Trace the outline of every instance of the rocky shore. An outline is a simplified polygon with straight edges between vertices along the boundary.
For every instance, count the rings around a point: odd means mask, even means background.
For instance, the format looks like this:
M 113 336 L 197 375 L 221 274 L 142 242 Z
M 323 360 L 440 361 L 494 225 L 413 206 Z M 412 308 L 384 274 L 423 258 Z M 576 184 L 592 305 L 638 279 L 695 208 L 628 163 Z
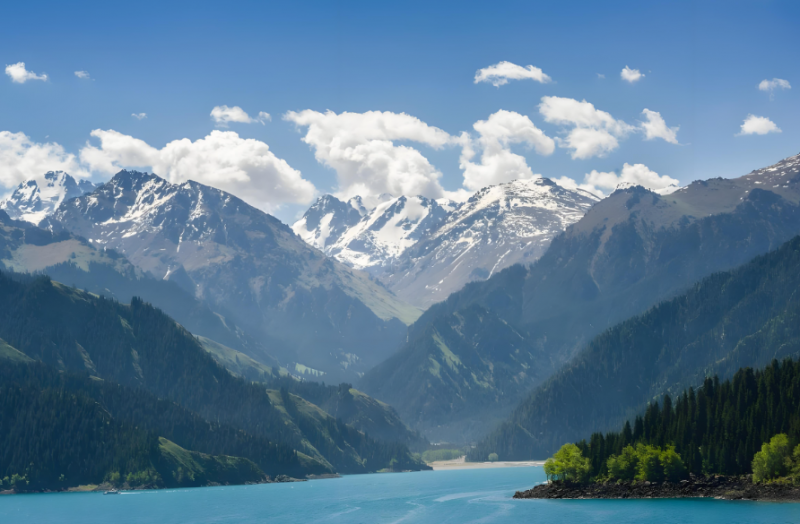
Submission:
M 749 476 L 738 477 L 709 476 L 696 477 L 676 483 L 626 482 L 583 483 L 553 482 L 538 485 L 529 490 L 516 492 L 513 498 L 520 499 L 611 499 L 678 498 L 709 497 L 730 500 L 795 501 L 800 501 L 800 487 L 784 484 L 754 484 Z

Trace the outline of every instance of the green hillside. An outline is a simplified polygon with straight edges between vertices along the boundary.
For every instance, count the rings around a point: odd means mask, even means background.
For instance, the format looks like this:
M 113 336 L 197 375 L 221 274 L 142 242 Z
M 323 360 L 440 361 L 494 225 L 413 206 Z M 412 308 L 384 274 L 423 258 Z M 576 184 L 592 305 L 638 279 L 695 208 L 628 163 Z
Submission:
M 773 252 L 757 258 L 737 269 L 709 276 L 681 296 L 655 306 L 644 314 L 625 321 L 597 336 L 581 354 L 519 405 L 510 418 L 484 440 L 470 455 L 471 460 L 482 460 L 494 451 L 503 459 L 545 458 L 565 442 L 587 437 L 591 432 L 608 430 L 631 418 L 649 402 L 666 392 L 677 394 L 687 387 L 702 384 L 705 377 L 717 373 L 724 378 L 731 377 L 741 366 L 764 367 L 772 360 L 800 355 L 800 237 L 796 237 Z
M 44 278 L 14 277 L 0 273 L 0 337 L 28 356 L 57 369 L 83 372 L 130 387 L 143 389 L 160 398 L 174 402 L 206 419 L 242 430 L 251 435 L 299 450 L 306 449 L 306 442 L 326 442 L 313 425 L 301 426 L 301 434 L 286 426 L 283 414 L 274 406 L 263 387 L 234 376 L 215 362 L 192 335 L 160 311 L 134 298 L 129 306 L 72 289 Z M 337 471 L 366 472 L 390 467 L 393 460 L 406 464 L 405 469 L 418 469 L 425 465 L 414 461 L 405 446 L 378 442 L 351 427 L 337 423 L 325 429 L 338 442 L 358 450 L 358 459 L 354 455 L 320 452 Z M 180 445 L 181 441 L 170 438 Z

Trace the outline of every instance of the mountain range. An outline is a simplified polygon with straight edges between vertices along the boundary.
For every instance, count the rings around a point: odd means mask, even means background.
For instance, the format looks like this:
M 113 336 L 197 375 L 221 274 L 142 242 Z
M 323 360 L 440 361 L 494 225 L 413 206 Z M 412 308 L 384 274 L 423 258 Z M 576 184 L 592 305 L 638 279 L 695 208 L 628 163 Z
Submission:
M 299 239 L 290 229 L 275 218 L 222 191 L 194 182 L 175 185 L 153 174 L 122 170 L 106 183 L 58 208 L 38 225 L 55 233 L 66 231 L 89 240 L 92 245 L 106 250 L 112 249 L 124 256 L 138 270 L 157 279 L 171 281 L 208 306 L 214 313 L 231 322 L 264 347 L 252 356 L 263 359 L 265 353 L 297 374 L 322 377 L 330 381 L 353 380 L 386 357 L 406 338 L 406 327 L 421 313 L 366 275 L 329 258 Z
M 292 228 L 303 239 L 326 254 L 352 267 L 368 271 L 406 302 L 425 308 L 443 300 L 469 282 L 485 280 L 496 272 L 516 263 L 530 264 L 544 253 L 553 237 L 581 218 L 599 198 L 585 191 L 565 189 L 547 178 L 517 180 L 481 189 L 462 204 L 443 199 L 433 200 L 421 196 L 388 198 L 372 209 L 366 209 L 359 197 L 345 203 L 330 195 L 321 196 Z
M 735 179 L 700 180 L 669 195 L 659 195 L 637 186 L 620 189 L 593 206 L 586 215 L 553 240 L 545 254 L 531 266 L 513 265 L 483 282 L 474 282 L 427 310 L 409 329 L 409 340 L 400 351 L 365 375 L 359 385 L 365 392 L 394 406 L 402 417 L 433 440 L 476 439 L 491 428 L 497 418 L 505 416 L 526 393 L 581 351 L 596 334 L 689 288 L 692 284 L 716 271 L 727 270 L 779 246 L 800 231 L 800 156 L 794 156 L 774 165 Z M 486 323 L 486 331 L 471 324 L 468 329 L 457 328 L 476 312 L 493 321 Z M 485 341 L 516 337 L 516 344 L 492 346 Z M 504 367 L 495 368 L 494 362 L 516 363 L 513 374 Z M 514 387 L 510 390 L 504 377 L 512 376 Z M 476 405 L 475 396 L 484 399 Z

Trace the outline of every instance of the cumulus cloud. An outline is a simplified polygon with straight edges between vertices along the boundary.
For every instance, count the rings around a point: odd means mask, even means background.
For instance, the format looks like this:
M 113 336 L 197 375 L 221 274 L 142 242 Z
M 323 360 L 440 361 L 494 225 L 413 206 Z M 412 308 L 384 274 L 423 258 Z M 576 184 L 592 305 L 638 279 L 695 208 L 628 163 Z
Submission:
M 599 79 L 606 79 L 605 74 L 597 73 L 598 80 Z
M 648 120 L 641 123 L 641 127 L 645 133 L 645 140 L 651 140 L 657 138 L 661 138 L 670 143 L 674 144 L 678 144 L 677 137 L 679 126 L 669 128 L 659 112 L 652 111 L 646 108 L 642 112 Z
M 555 141 L 536 127 L 528 117 L 515 112 L 500 110 L 487 119 L 476 122 L 473 127 L 479 136 L 474 142 L 466 139 L 466 134 L 462 139 L 463 148 L 459 165 L 464 172 L 464 186 L 473 191 L 491 185 L 502 183 L 521 178 L 532 178 L 539 175 L 534 175 L 523 156 L 513 153 L 510 149 L 510 144 L 522 144 L 535 149 L 538 154 L 545 155 L 552 154 L 555 148 Z M 481 150 L 481 163 L 471 162 L 476 154 L 476 144 Z
M 75 71 L 74 74 L 77 78 L 82 79 L 90 79 L 90 74 L 86 71 Z
M 193 142 L 188 139 L 175 140 L 158 149 L 139 139 L 111 130 L 96 129 L 90 134 L 99 140 L 99 147 L 88 143 L 80 152 L 80 160 L 93 171 L 110 175 L 124 168 L 148 169 L 176 184 L 192 180 L 233 193 L 249 203 L 266 211 L 272 211 L 286 203 L 307 204 L 312 200 L 316 191 L 312 183 L 304 179 L 299 171 L 292 168 L 286 161 L 275 156 L 266 143 L 252 139 L 242 139 L 236 132 L 215 130 L 206 137 Z
M 142 120 L 147 118 L 147 114 L 143 112 L 141 113 L 132 113 L 132 115 L 131 116 L 139 120 Z
M 455 137 L 440 129 L 426 124 L 417 118 L 403 113 L 372 111 L 361 113 L 344 112 L 339 114 L 329 111 L 323 113 L 311 110 L 304 110 L 299 112 L 289 111 L 282 117 L 307 131 L 302 140 L 312 148 L 318 162 L 335 170 L 338 182 L 338 197 L 349 198 L 358 195 L 373 203 L 377 196 L 386 193 L 393 195 L 421 195 L 431 198 L 440 198 L 448 195 L 439 183 L 441 173 L 418 150 L 408 145 L 395 142 L 414 142 L 437 149 L 462 143 L 462 137 Z
M 530 79 L 542 83 L 550 83 L 552 79 L 539 68 L 531 65 L 525 67 L 506 61 L 501 62 L 479 70 L 475 73 L 474 83 L 488 82 L 497 87 L 507 84 L 509 80 L 517 80 Z
M 23 84 L 24 83 L 31 80 L 37 80 L 46 81 L 49 77 L 45 74 L 37 75 L 36 73 L 27 70 L 24 62 L 18 62 L 18 63 L 6 66 L 5 73 L 11 78 L 12 82 Z
M 7 131 L 0 131 L 0 185 L 9 189 L 30 178 L 41 181 L 45 173 L 49 171 L 65 171 L 76 177 L 83 178 L 89 177 L 90 173 L 80 165 L 74 154 L 67 153 L 61 145 L 54 143 L 39 143 L 35 142 L 22 132 L 14 133 Z
M 781 129 L 777 127 L 777 125 L 768 118 L 749 114 L 745 119 L 741 127 L 740 132 L 736 135 L 751 135 L 755 134 L 760 135 L 764 135 L 770 133 L 782 133 Z
M 620 74 L 622 79 L 630 83 L 634 83 L 640 80 L 645 75 L 637 69 L 631 69 L 626 65 L 624 69 L 623 68 Z
M 631 164 L 625 163 L 619 174 L 615 172 L 601 172 L 594 170 L 584 176 L 584 180 L 581 185 L 566 176 L 554 181 L 569 189 L 580 189 L 591 192 L 597 196 L 602 197 L 612 192 L 620 185 L 639 185 L 660 194 L 668 194 L 678 189 L 679 181 L 666 175 L 660 176 L 643 164 Z
M 636 128 L 612 117 L 609 113 L 597 109 L 590 103 L 585 100 L 581 101 L 568 98 L 544 96 L 539 105 L 539 110 L 546 122 L 564 126 L 571 127 L 565 138 L 558 140 L 559 147 L 572 149 L 571 155 L 573 159 L 585 159 L 597 156 L 603 156 L 619 146 L 619 140 L 626 136 Z
M 262 111 L 255 117 L 250 117 L 243 109 L 238 106 L 229 107 L 225 105 L 213 107 L 210 115 L 217 125 L 221 127 L 227 127 L 229 123 L 261 123 L 262 125 L 267 121 L 271 120 L 271 116 L 267 113 Z

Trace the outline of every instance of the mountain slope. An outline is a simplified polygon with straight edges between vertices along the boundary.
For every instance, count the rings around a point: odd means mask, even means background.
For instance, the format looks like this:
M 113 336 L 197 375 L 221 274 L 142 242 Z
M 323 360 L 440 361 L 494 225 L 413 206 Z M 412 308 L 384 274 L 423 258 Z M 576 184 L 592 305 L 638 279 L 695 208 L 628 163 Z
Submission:
M 546 378 L 603 330 L 681 292 L 699 280 L 716 271 L 730 269 L 779 246 L 800 231 L 800 156 L 736 179 L 718 179 L 694 183 L 670 195 L 661 196 L 638 187 L 619 190 L 592 207 L 583 218 L 554 239 L 546 253 L 531 266 L 512 266 L 484 282 L 475 282 L 428 309 L 409 330 L 409 344 L 399 351 L 413 361 L 404 368 L 424 369 L 429 355 L 416 353 L 409 347 L 429 326 L 478 304 L 511 326 L 546 356 L 536 363 L 540 378 Z M 379 366 L 365 375 L 360 387 L 367 393 L 385 401 L 378 385 L 409 378 L 403 370 Z M 416 394 L 389 401 L 403 415 L 415 401 Z M 434 419 L 419 420 L 415 427 L 426 433 L 438 425 Z M 425 402 L 437 403 L 441 391 Z M 447 346 L 456 345 L 445 339 Z
M 564 442 L 588 437 L 590 433 L 614 428 L 643 408 L 645 403 L 667 392 L 677 394 L 687 387 L 700 385 L 706 376 L 718 374 L 723 378 L 731 377 L 741 367 L 764 368 L 771 360 L 800 356 L 800 237 L 796 237 L 774 252 L 759 257 L 740 268 L 708 277 L 685 294 L 656 306 L 644 314 L 625 321 L 600 335 L 572 362 L 520 404 L 511 417 L 478 446 L 470 456 L 475 460 L 484 460 L 488 453 L 497 452 L 504 460 L 547 456 Z
M 330 259 L 303 242 L 284 224 L 227 193 L 193 182 L 174 185 L 152 174 L 122 171 L 96 190 L 60 207 L 41 225 L 55 231 L 65 229 L 89 239 L 92 244 L 120 251 L 139 269 L 156 277 L 175 281 L 216 310 L 222 311 L 251 336 L 264 340 L 276 358 L 289 368 L 321 370 L 329 380 L 353 378 L 380 361 L 405 338 L 406 325 L 416 319 L 419 313 L 365 275 Z
M 127 303 L 134 296 L 138 296 L 162 309 L 195 334 L 206 336 L 241 351 L 246 351 L 273 366 L 277 363 L 263 343 L 249 336 L 240 329 L 228 318 L 216 311 L 212 311 L 174 281 L 156 279 L 135 268 L 125 257 L 110 249 L 97 249 L 84 239 L 62 230 L 55 233 L 38 228 L 24 221 L 13 220 L 0 210 L 0 266 L 16 272 L 43 273 L 60 282 Z
M 54 211 L 61 203 L 94 190 L 95 185 L 87 180 L 76 181 L 73 177 L 62 171 L 46 172 L 42 180 L 29 179 L 19 184 L 10 197 L 0 202 L 0 209 L 6 212 L 11 218 L 25 221 L 36 224 Z
M 320 462 L 313 467 L 304 467 L 293 450 L 225 426 L 209 422 L 171 402 L 161 401 L 141 390 L 136 391 L 94 378 L 57 372 L 40 363 L 23 365 L 4 362 L 0 369 L 0 423 L 4 429 L 0 437 L 0 475 L 7 479 L 17 475 L 25 478 L 14 487 L 18 491 L 51 490 L 105 482 L 132 487 L 198 486 L 210 483 L 240 483 L 261 481 L 265 475 L 261 468 L 272 474 L 302 475 L 329 471 Z M 221 456 L 190 451 L 158 435 L 166 435 L 171 438 Z M 251 458 L 237 458 L 234 454 Z
M 388 442 L 400 442 L 415 450 L 427 449 L 429 443 L 417 432 L 410 429 L 401 419 L 392 407 L 355 389 L 349 384 L 344 383 L 337 386 L 321 384 L 316 382 L 300 381 L 285 377 L 269 380 L 268 387 L 276 389 L 283 389 L 319 407 L 334 418 L 339 419 L 370 436 Z
M 10 345 L 34 359 L 61 370 L 83 372 L 130 387 L 143 389 L 156 396 L 176 403 L 208 420 L 231 426 L 248 433 L 296 449 L 307 449 L 305 441 L 317 440 L 314 427 L 304 427 L 300 435 L 288 428 L 281 413 L 273 406 L 263 386 L 246 382 L 219 366 L 201 347 L 193 336 L 160 311 L 134 298 L 129 306 L 72 289 L 44 278 L 18 277 L 14 279 L 0 273 L 0 337 Z M 338 444 L 350 446 L 359 452 L 358 456 L 337 454 L 325 457 L 338 471 L 363 472 L 388 466 L 392 460 L 404 462 L 411 468 L 414 463 L 404 446 L 377 442 L 343 423 L 325 429 Z

